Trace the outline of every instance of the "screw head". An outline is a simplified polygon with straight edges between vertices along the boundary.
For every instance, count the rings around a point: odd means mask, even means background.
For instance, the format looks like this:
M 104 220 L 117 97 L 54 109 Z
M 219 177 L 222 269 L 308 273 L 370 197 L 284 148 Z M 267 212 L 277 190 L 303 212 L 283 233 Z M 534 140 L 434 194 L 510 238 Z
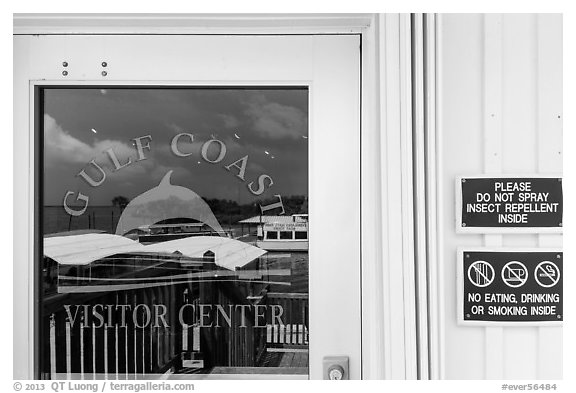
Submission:
M 107 67 L 107 62 L 103 62 L 101 63 L 102 67 Z
M 62 64 L 63 67 L 67 67 L 68 66 L 68 62 L 64 61 Z
M 102 71 L 101 75 L 102 73 L 102 76 L 107 76 L 107 72 L 106 71 Z
M 63 72 L 62 70 L 62 75 L 65 76 L 69 75 L 68 74 L 68 71 L 64 70 Z
M 463 182 L 461 183 L 465 183 L 466 181 L 467 180 L 463 178 L 461 181 Z
M 466 227 L 466 223 L 462 223 L 462 227 Z

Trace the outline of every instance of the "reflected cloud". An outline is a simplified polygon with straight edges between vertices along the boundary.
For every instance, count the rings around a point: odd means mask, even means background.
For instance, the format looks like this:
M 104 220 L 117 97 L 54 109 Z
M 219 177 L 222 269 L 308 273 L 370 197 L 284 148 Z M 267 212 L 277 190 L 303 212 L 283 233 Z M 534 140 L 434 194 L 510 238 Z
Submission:
M 133 147 L 126 143 L 115 140 L 94 140 L 93 144 L 88 144 L 73 136 L 59 125 L 54 118 L 48 114 L 44 114 L 44 137 L 45 153 L 47 158 L 46 162 L 48 166 L 60 163 L 68 164 L 73 163 L 81 163 L 86 164 L 93 158 L 99 157 L 107 149 L 112 148 L 118 156 L 126 160 L 135 153 Z M 92 132 L 97 133 L 96 129 L 92 128 Z
M 280 139 L 283 138 L 296 138 L 306 132 L 308 127 L 308 121 L 306 113 L 295 107 L 284 105 L 274 102 L 268 102 L 266 98 L 263 94 L 258 94 L 252 101 L 248 103 L 248 108 L 245 112 L 252 120 L 254 130 L 258 132 L 261 136 Z
M 240 123 L 240 122 L 235 116 L 228 114 L 218 114 L 217 117 L 222 121 L 225 128 L 227 128 L 231 129 L 239 127 Z

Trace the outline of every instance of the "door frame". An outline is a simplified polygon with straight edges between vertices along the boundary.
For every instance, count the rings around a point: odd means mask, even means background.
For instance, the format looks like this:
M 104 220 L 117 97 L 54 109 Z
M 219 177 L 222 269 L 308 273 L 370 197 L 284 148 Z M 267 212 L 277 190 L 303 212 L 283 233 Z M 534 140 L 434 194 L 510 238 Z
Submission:
M 362 379 L 409 379 L 437 377 L 441 359 L 438 345 L 426 344 L 425 349 L 416 336 L 424 334 L 432 343 L 439 339 L 435 328 L 431 334 L 417 330 L 417 316 L 414 244 L 412 153 L 411 31 L 410 14 L 291 14 L 273 15 L 239 14 L 233 15 L 219 14 L 117 14 L 14 14 L 14 35 L 115 34 L 235 34 L 268 35 L 361 34 L 361 235 Z M 28 200 L 32 197 L 27 186 L 29 176 L 27 164 L 22 162 L 28 151 L 27 138 L 14 134 L 14 200 Z M 26 355 L 30 352 L 26 340 L 15 341 L 19 354 L 14 351 L 13 374 L 16 379 L 30 379 L 34 377 L 34 359 Z M 27 240 L 29 222 L 14 221 L 14 260 L 31 258 Z M 14 311 L 14 333 L 25 324 L 33 328 L 27 310 Z M 428 347 L 437 349 L 428 355 Z M 33 295 L 33 287 L 27 292 Z

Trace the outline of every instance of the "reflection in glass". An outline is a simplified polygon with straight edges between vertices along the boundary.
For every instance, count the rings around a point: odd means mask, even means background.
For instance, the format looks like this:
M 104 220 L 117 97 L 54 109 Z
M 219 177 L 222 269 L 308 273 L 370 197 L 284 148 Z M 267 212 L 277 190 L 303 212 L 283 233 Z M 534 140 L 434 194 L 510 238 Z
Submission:
M 42 90 L 43 158 L 42 222 L 43 252 L 41 275 L 40 366 L 43 378 L 101 378 L 118 379 L 151 378 L 164 374 L 184 374 L 191 378 L 196 374 L 265 374 L 304 375 L 308 374 L 308 89 L 302 88 L 48 88 Z

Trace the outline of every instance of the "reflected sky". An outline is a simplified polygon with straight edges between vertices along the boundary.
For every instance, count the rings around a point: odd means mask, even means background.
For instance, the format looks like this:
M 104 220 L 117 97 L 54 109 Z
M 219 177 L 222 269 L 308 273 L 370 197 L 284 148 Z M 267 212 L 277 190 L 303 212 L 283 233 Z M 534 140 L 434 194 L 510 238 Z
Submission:
M 172 184 L 187 187 L 203 197 L 233 200 L 243 204 L 279 195 L 307 195 L 308 169 L 308 91 L 303 89 L 111 89 L 90 88 L 86 89 L 45 89 L 44 94 L 44 137 L 45 205 L 60 205 L 67 191 L 82 192 L 90 197 L 90 205 L 111 205 L 111 200 L 118 194 L 130 199 L 156 186 L 168 171 L 173 170 L 171 178 Z M 220 163 L 212 164 L 201 158 L 202 144 L 213 138 L 221 140 L 226 146 L 226 155 Z M 106 180 L 97 187 L 90 186 L 77 175 L 93 159 L 106 171 Z M 194 134 L 194 142 L 190 144 L 182 140 L 182 150 L 192 154 L 186 157 L 179 157 L 172 152 L 170 143 L 173 137 L 182 132 Z M 274 184 L 258 197 L 248 190 L 248 183 L 253 181 L 258 185 L 258 177 L 265 173 L 274 179 Z M 137 161 L 138 155 L 131 139 L 145 135 L 152 135 L 151 149 L 145 151 L 146 160 Z M 247 155 L 245 181 L 237 177 L 238 169 L 227 170 L 223 168 Z M 131 159 L 131 164 L 117 171 L 106 150 L 112 148 L 121 164 Z

